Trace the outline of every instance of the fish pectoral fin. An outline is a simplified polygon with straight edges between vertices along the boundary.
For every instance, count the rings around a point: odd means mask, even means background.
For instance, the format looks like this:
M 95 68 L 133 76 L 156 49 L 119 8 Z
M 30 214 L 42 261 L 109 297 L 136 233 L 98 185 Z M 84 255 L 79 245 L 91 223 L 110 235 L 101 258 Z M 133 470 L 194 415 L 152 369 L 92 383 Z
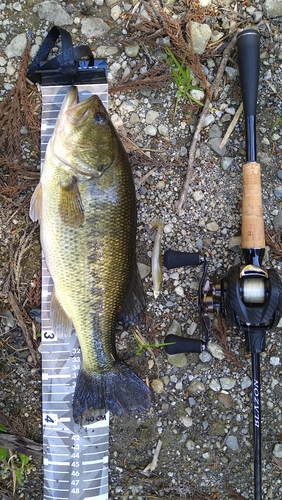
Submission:
M 71 180 L 68 184 L 60 184 L 59 205 L 59 211 L 62 221 L 68 225 L 72 227 L 77 227 L 81 225 L 84 221 L 84 213 L 83 206 L 78 186 L 77 178 L 73 176 Z
M 55 289 L 53 289 L 50 306 L 50 316 L 51 326 L 54 333 L 60 338 L 70 337 L 72 333 L 73 328 L 73 324 L 71 320 L 65 312 L 55 294 Z
M 136 268 L 132 282 L 132 283 L 119 310 L 117 313 L 117 321 L 123 325 L 125 329 L 131 324 L 138 322 L 139 318 L 143 316 L 145 309 L 145 297 L 144 293 L 141 279 L 139 271 L 136 265 Z
M 40 222 L 42 214 L 42 186 L 41 181 L 36 187 L 34 192 L 31 198 L 29 215 L 30 215 L 31 220 L 34 222 L 38 220 Z

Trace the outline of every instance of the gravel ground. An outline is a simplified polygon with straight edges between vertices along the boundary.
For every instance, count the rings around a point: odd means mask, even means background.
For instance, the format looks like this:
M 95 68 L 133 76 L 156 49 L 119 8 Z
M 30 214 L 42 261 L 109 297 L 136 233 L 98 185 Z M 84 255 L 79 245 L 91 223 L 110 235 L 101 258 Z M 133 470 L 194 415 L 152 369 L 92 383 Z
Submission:
M 141 329 L 148 342 L 163 342 L 168 330 L 195 337 L 201 336 L 196 304 L 201 268 L 164 270 L 162 295 L 155 301 L 153 294 L 150 262 L 155 234 L 151 223 L 156 217 L 164 221 L 163 248 L 202 252 L 210 257 L 208 275 L 211 280 L 226 273 L 230 266 L 241 262 L 240 251 L 232 238 L 240 235 L 241 169 L 244 162 L 244 122 L 241 116 L 223 151 L 216 152 L 214 143 L 220 143 L 240 103 L 240 93 L 236 56 L 233 52 L 222 80 L 219 100 L 212 103 L 197 149 L 193 177 L 186 202 L 180 213 L 175 209 L 185 178 L 189 149 L 199 114 L 189 111 L 181 99 L 175 113 L 176 89 L 173 83 L 160 89 L 126 90 L 110 94 L 109 111 L 115 124 L 145 153 L 153 158 L 152 164 L 146 156 L 132 157 L 138 204 L 138 260 L 143 266 L 147 305 L 147 330 Z M 225 355 L 217 338 L 212 336 L 210 352 L 170 357 L 160 348 L 154 350 L 154 357 L 146 350 L 136 358 L 136 344 L 128 332 L 119 332 L 118 343 L 120 354 L 141 377 L 148 377 L 155 392 L 155 408 L 149 416 L 132 418 L 111 417 L 110 446 L 110 499 L 188 498 L 209 499 L 253 498 L 251 368 L 250 358 L 245 355 L 244 336 L 234 329 L 228 329 L 227 340 L 236 361 Z M 24 1 L 0 3 L 0 60 L 1 98 L 5 97 L 15 82 L 28 31 L 32 29 L 32 55 L 36 52 L 44 37 L 55 22 L 71 31 L 75 44 L 89 43 L 96 56 L 108 58 L 110 88 L 146 57 L 139 73 L 145 72 L 156 53 L 149 52 L 145 43 L 125 46 L 120 42 L 133 34 L 135 23 L 128 15 L 133 12 L 145 14 L 144 7 L 136 1 L 115 2 L 110 0 L 50 2 Z M 210 28 L 209 38 L 204 42 L 205 33 L 198 42 L 211 44 L 237 27 L 256 26 L 261 34 L 261 67 L 257 116 L 257 136 L 258 158 L 262 165 L 263 203 L 266 228 L 270 233 L 282 227 L 281 101 L 282 85 L 282 6 L 279 0 L 239 2 L 214 0 L 213 5 L 220 7 L 217 13 L 200 22 Z M 41 442 L 40 369 L 34 366 L 21 332 L 7 311 L 11 310 L 7 297 L 7 262 L 12 262 L 9 250 L 25 228 L 28 235 L 32 227 L 26 215 L 1 198 L 1 298 L 0 363 L 0 410 L 15 430 L 23 429 L 28 438 Z M 281 328 L 267 334 L 266 350 L 261 356 L 262 403 L 262 460 L 263 499 L 282 499 L 281 458 L 282 448 L 281 399 Z M 42 500 L 41 460 L 32 458 L 33 467 L 16 493 L 19 499 Z M 22 280 L 29 282 L 41 265 L 38 235 L 36 231 L 32 236 L 32 248 L 23 260 Z M 220 58 L 211 52 L 203 62 L 205 73 L 210 84 L 215 77 Z M 281 263 L 267 246 L 264 265 L 281 271 Z M 12 485 L 9 477 L 0 481 L 0 499 L 5 500 L 11 497 Z M 158 440 L 162 441 L 157 467 L 152 472 L 142 473 L 153 457 Z M 180 12 L 195 8 L 195 2 L 166 0 L 163 4 L 180 6 Z M 158 164 L 144 182 L 144 177 L 159 160 Z M 210 0 L 201 0 L 200 5 L 210 5 Z

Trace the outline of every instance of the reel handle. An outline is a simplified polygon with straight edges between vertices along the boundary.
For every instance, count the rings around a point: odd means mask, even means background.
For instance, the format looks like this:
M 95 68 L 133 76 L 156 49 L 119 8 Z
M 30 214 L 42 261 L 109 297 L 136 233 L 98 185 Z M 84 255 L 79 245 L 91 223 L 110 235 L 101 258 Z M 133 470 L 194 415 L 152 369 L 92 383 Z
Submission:
M 167 345 L 166 344 L 165 349 L 166 353 L 171 355 L 181 353 L 201 353 L 204 349 L 204 344 L 201 340 L 197 339 L 190 339 L 182 337 L 172 334 L 168 334 L 165 338 L 165 342 L 173 342 L 173 344 Z
M 203 260 L 198 252 L 193 253 L 177 251 L 169 249 L 164 253 L 163 258 L 163 262 L 164 266 L 168 269 L 176 268 L 184 266 L 197 266 L 203 264 Z

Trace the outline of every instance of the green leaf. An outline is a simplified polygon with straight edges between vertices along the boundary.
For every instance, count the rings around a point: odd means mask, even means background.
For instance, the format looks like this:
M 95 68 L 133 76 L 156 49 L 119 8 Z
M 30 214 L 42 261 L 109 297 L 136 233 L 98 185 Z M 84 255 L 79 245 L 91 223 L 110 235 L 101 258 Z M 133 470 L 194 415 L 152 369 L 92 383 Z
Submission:
M 0 425 L 0 431 L 3 432 L 7 432 L 7 428 L 1 424 Z
M 7 450 L 4 448 L 0 448 L 0 461 L 2 461 L 6 460 L 7 456 Z
M 29 456 L 28 456 L 24 454 L 19 454 L 20 460 L 21 460 L 22 468 L 26 466 L 24 465 L 27 465 L 29 461 Z
M 21 469 L 17 468 L 14 470 L 16 478 L 19 484 L 22 485 L 23 483 L 22 477 L 22 473 Z

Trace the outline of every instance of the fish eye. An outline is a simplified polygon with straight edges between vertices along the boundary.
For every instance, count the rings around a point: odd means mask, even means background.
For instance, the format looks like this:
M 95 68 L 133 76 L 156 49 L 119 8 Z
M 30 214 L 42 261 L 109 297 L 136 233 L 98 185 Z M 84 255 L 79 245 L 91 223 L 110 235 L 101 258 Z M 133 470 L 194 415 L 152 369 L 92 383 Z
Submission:
M 104 124 L 106 121 L 106 117 L 105 113 L 99 112 L 94 116 L 94 123 L 100 125 L 100 124 Z

